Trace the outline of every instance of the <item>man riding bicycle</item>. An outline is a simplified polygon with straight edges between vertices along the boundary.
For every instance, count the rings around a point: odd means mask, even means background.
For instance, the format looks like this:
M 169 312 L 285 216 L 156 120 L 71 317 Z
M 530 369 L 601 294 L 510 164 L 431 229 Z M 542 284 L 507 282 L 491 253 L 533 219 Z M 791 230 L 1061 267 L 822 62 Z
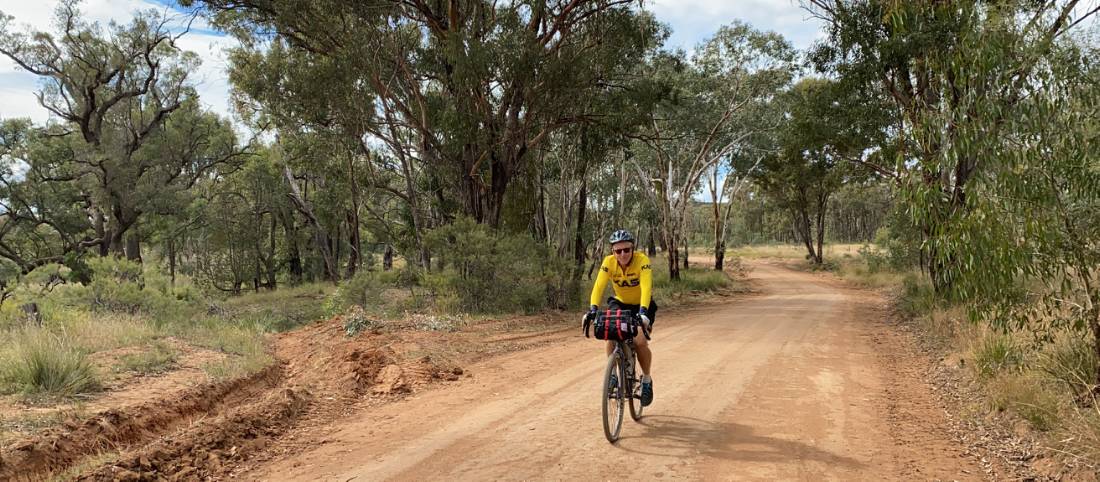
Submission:
M 612 283 L 614 295 L 607 300 L 609 309 L 621 309 L 638 315 L 642 322 L 652 327 L 657 307 L 651 298 L 652 274 L 649 258 L 644 253 L 634 251 L 635 239 L 629 231 L 619 230 L 611 234 L 609 240 L 613 254 L 606 257 L 603 261 L 591 294 L 589 311 L 585 316 L 582 323 L 596 319 L 599 302 L 609 279 Z M 653 387 L 650 371 L 652 356 L 645 337 L 636 337 L 633 342 L 643 374 L 642 383 L 641 406 L 648 406 L 653 400 Z M 608 340 L 606 349 L 609 356 L 614 351 L 615 343 Z

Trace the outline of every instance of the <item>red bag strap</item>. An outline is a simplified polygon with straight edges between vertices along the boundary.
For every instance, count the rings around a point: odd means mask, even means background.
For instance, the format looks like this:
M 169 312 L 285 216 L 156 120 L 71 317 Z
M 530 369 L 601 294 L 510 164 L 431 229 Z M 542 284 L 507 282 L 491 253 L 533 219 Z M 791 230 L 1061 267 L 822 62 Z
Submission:
M 608 339 L 609 335 L 610 328 L 609 323 L 610 325 L 610 320 L 611 312 L 610 307 L 608 307 L 605 318 L 605 322 L 604 323 L 605 327 L 604 340 Z
M 623 339 L 623 335 L 621 327 L 621 308 L 616 310 L 616 318 L 615 323 L 618 334 L 619 339 L 621 340 Z

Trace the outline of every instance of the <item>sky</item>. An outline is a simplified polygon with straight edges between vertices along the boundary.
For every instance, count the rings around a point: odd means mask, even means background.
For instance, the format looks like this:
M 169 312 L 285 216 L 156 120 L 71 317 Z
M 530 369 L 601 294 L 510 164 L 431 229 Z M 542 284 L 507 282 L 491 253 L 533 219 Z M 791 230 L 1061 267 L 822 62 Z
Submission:
M 671 26 L 672 33 L 667 45 L 688 50 L 714 33 L 721 26 L 736 20 L 747 22 L 759 29 L 776 31 L 784 35 L 798 48 L 806 48 L 823 35 L 820 23 L 810 19 L 795 0 L 644 0 L 644 6 L 653 12 L 659 20 Z M 198 53 L 204 62 L 194 78 L 202 102 L 207 108 L 231 118 L 225 49 L 236 44 L 231 38 L 208 29 L 204 21 L 199 20 L 177 43 L 180 48 Z M 27 117 L 40 124 L 48 120 L 48 112 L 38 104 L 34 94 L 39 87 L 36 77 L 18 68 L 12 61 L 0 54 L 0 118 Z M 136 12 L 151 9 L 175 14 L 176 3 L 170 0 L 85 0 L 79 7 L 85 19 L 105 23 L 113 20 L 120 23 L 128 22 Z M 26 32 L 25 26 L 42 31 L 52 31 L 53 12 L 59 2 L 55 0 L 0 0 L 0 12 L 14 17 L 14 28 Z

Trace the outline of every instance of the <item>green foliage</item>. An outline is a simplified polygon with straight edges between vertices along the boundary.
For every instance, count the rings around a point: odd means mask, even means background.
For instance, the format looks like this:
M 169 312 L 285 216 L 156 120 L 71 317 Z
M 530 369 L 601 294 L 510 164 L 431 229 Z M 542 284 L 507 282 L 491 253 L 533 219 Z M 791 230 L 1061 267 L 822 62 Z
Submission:
M 1010 335 L 1001 333 L 986 333 L 971 350 L 974 361 L 974 369 L 979 378 L 988 379 L 1004 371 L 1019 367 L 1021 361 L 1021 351 L 1019 347 Z
M 85 352 L 74 345 L 72 340 L 39 331 L 27 331 L 16 336 L 11 345 L 5 347 L 0 359 L 0 388 L 7 392 L 19 391 L 31 395 L 69 397 L 102 390 L 102 385 L 97 374 L 86 356 Z
M 90 283 L 83 285 L 68 286 L 63 290 L 59 290 L 59 296 L 66 304 L 85 307 L 94 311 L 134 314 L 161 315 L 173 311 L 179 311 L 185 309 L 185 303 L 178 299 L 162 275 L 155 268 L 145 266 L 136 262 L 111 256 L 89 258 L 87 262 L 93 274 Z M 183 290 L 184 297 L 194 296 L 192 291 Z
M 329 316 L 341 313 L 354 306 L 374 312 L 378 312 L 384 301 L 383 296 L 383 291 L 386 287 L 386 280 L 376 272 L 366 271 L 360 271 L 353 277 L 345 281 L 330 295 L 325 299 L 324 312 Z M 385 277 L 396 282 L 397 275 L 386 275 Z
M 1097 355 L 1091 343 L 1072 332 L 1046 345 L 1039 355 L 1036 364 L 1039 369 L 1069 389 L 1079 401 L 1091 396 L 1096 383 L 1096 372 L 1098 364 Z
M 727 274 L 712 269 L 698 268 L 692 267 L 681 271 L 681 280 L 670 280 L 666 265 L 654 262 L 653 291 L 655 297 L 674 299 L 679 298 L 687 294 L 713 293 L 733 287 L 733 283 Z M 730 261 L 738 258 L 734 257 Z
M 942 304 L 942 300 L 937 295 L 932 286 L 926 279 L 910 274 L 903 279 L 902 290 L 898 300 L 898 308 L 901 313 L 909 318 L 913 318 L 931 314 L 934 309 Z
M 361 306 L 356 305 L 351 307 L 348 311 L 344 313 L 344 331 L 348 337 L 354 337 L 364 331 L 371 329 L 376 323 L 369 318 Z
M 536 312 L 548 306 L 548 297 L 559 280 L 569 277 L 564 264 L 556 260 L 548 248 L 525 235 L 508 235 L 466 218 L 455 221 L 452 225 L 433 230 L 427 237 L 428 246 L 445 262 L 445 267 L 434 272 L 423 274 L 423 284 L 435 294 L 438 307 L 446 312 L 492 313 L 523 312 Z
M 869 272 L 873 274 L 881 272 L 889 266 L 889 259 L 888 255 L 884 254 L 870 245 L 865 244 L 859 248 L 859 254 L 861 259 L 865 261 Z
M 178 352 L 164 342 L 157 341 L 147 348 L 137 353 L 121 355 L 120 360 L 120 364 L 115 368 L 120 371 L 131 371 L 146 374 L 162 373 L 168 371 L 174 366 L 178 356 Z

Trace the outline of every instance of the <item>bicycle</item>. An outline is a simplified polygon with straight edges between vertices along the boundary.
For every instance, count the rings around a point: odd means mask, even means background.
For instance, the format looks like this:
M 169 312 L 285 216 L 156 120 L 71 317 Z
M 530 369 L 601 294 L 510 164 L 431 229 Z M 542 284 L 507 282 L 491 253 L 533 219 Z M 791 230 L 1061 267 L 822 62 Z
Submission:
M 641 379 L 636 377 L 637 358 L 633 340 L 635 330 L 628 329 L 626 335 L 612 340 L 617 344 L 608 359 L 601 388 L 601 396 L 604 434 L 609 442 L 614 443 L 619 439 L 626 405 L 629 398 L 629 409 L 632 419 L 636 421 L 641 420 L 643 409 L 641 402 Z M 647 340 L 651 339 L 649 328 L 635 313 L 629 317 L 629 322 L 634 328 L 639 327 Z M 611 311 L 600 312 L 600 318 L 610 317 Z M 589 323 L 585 322 L 584 333 L 587 339 Z M 604 326 L 610 323 L 603 321 Z M 603 339 L 597 334 L 598 339 Z

